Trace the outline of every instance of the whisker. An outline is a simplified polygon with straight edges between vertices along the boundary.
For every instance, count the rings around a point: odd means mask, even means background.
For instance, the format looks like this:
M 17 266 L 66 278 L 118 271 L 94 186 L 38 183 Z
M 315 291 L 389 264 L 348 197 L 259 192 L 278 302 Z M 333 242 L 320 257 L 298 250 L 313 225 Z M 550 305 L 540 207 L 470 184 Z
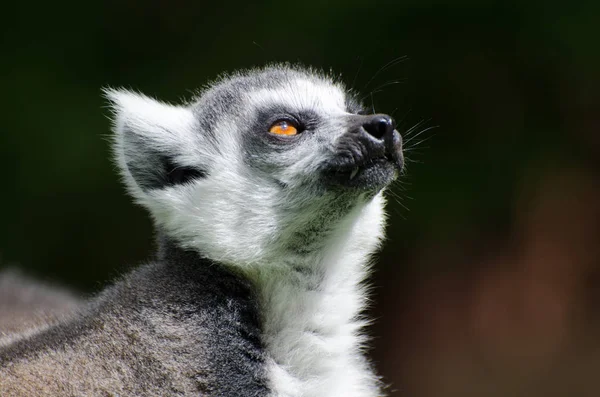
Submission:
M 409 136 L 407 140 L 403 141 L 405 145 L 413 141 L 420 136 L 425 133 L 429 131 L 438 127 L 440 126 L 430 126 L 432 127 L 428 127 L 417 133 L 412 136 Z M 433 136 L 432 135 L 428 137 L 427 137 L 420 141 L 421 143 L 431 138 Z M 416 146 L 416 144 L 413 144 L 413 146 Z
M 408 109 L 404 115 L 398 120 L 397 125 L 399 125 L 403 124 L 406 119 L 412 110 L 413 109 Z
M 372 110 L 373 114 L 377 114 L 376 113 L 374 104 L 373 93 L 372 91 L 371 93 L 370 96 L 371 94 Z
M 391 187 L 391 188 L 387 190 L 387 192 L 391 198 L 393 198 L 395 202 L 407 212 L 410 212 L 410 209 L 402 202 L 402 198 L 401 197 L 398 193 L 393 190 L 394 186 Z M 396 208 L 395 212 L 405 220 L 406 220 L 406 216 Z
M 366 84 L 363 88 L 363 91 L 367 89 L 368 87 L 377 76 L 381 73 L 387 69 L 408 59 L 408 57 L 404 55 L 399 57 L 398 57 L 390 61 L 381 67 L 371 78 Z
M 378 86 L 373 90 L 379 90 L 390 85 L 392 85 L 406 83 L 406 80 L 404 79 L 400 79 L 396 80 L 392 80 Z
M 408 129 L 404 132 L 404 135 L 408 137 L 409 136 L 415 131 L 423 125 L 429 121 L 430 120 L 421 120 L 413 126 Z
M 373 93 L 382 92 L 384 88 L 391 85 L 400 84 L 406 82 L 403 80 L 392 80 L 394 81 L 389 81 L 385 83 L 378 86 L 371 91 L 370 94 L 368 94 L 359 99 L 361 100 L 360 101 L 364 100 L 368 95 L 372 95 Z
M 406 162 L 404 163 L 409 163 L 424 164 L 424 162 L 423 161 L 412 159 L 414 158 L 409 158 L 405 157 L 404 161 Z M 418 153 L 413 150 L 409 149 L 405 149 L 404 152 L 409 152 Z
M 364 58 L 361 58 L 359 55 L 358 60 L 359 58 L 360 62 L 358 69 L 355 74 L 354 79 L 353 77 L 352 83 L 350 87 L 354 89 L 356 81 L 362 68 L 364 62 Z

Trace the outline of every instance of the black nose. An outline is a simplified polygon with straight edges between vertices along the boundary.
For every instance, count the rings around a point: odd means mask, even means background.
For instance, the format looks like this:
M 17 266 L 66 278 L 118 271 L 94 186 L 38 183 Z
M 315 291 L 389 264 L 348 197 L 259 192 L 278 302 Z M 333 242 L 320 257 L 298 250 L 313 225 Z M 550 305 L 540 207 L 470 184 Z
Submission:
M 390 116 L 383 114 L 376 114 L 378 115 L 369 116 L 367 120 L 363 123 L 363 127 L 369 134 L 378 139 L 381 140 L 385 137 L 393 134 L 395 127 L 395 122 Z

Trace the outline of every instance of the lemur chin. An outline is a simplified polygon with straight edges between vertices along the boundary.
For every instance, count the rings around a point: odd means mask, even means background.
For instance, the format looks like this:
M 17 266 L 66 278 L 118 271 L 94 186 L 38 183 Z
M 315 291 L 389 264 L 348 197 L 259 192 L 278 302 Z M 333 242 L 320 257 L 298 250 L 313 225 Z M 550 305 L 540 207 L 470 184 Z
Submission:
M 312 70 L 280 65 L 229 75 L 212 84 L 190 103 L 174 106 L 125 90 L 105 90 L 114 112 L 114 154 L 123 179 L 131 196 L 149 211 L 156 225 L 158 248 L 156 259 L 123 277 L 67 318 L 11 338 L 12 342 L 0 349 L 0 396 L 238 396 L 369 397 L 382 395 L 382 384 L 363 354 L 366 292 L 363 283 L 370 268 L 370 256 L 382 241 L 385 218 L 383 190 L 397 177 L 403 166 L 402 141 L 391 116 L 366 113 L 353 94 L 332 78 Z

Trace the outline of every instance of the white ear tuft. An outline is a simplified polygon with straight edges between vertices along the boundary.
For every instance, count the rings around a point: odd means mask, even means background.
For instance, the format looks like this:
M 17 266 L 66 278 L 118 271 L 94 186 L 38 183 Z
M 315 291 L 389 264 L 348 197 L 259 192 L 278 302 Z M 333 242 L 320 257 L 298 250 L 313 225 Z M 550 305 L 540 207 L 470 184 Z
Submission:
M 145 95 L 126 90 L 105 89 L 104 93 L 111 103 L 113 111 L 115 115 L 115 123 L 118 130 L 114 132 L 120 133 L 119 128 L 126 124 L 137 133 L 151 136 L 158 133 L 163 137 L 156 137 L 160 140 L 164 139 L 164 133 L 175 134 L 187 130 L 193 121 L 193 116 L 190 110 L 185 107 L 170 105 L 151 98 Z M 156 131 L 160 129 L 163 131 Z
M 138 199 L 145 199 L 146 190 L 160 188 L 166 172 L 164 168 L 165 163 L 178 165 L 183 164 L 188 165 L 194 159 L 198 158 L 194 150 L 198 147 L 198 137 L 197 124 L 191 109 L 186 107 L 170 105 L 140 94 L 125 90 L 105 89 L 104 93 L 110 103 L 113 114 L 113 128 L 114 132 L 113 147 L 115 158 L 130 192 Z

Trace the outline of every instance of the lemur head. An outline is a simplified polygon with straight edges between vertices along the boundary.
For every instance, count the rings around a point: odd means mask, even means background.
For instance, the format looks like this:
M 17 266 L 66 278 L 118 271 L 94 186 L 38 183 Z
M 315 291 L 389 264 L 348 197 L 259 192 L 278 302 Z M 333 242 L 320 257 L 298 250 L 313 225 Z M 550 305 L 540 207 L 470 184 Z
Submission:
M 365 114 L 352 93 L 325 75 L 296 67 L 275 66 L 225 77 L 205 90 L 192 102 L 183 106 L 169 105 L 129 91 L 107 90 L 115 115 L 115 155 L 128 189 L 137 201 L 149 209 L 158 227 L 185 247 L 196 249 L 208 258 L 226 263 L 245 264 L 258 263 L 288 254 L 307 252 L 319 245 L 337 228 L 363 228 L 375 245 L 381 234 L 383 200 L 381 191 L 396 178 L 403 165 L 401 138 L 391 117 L 381 114 Z

